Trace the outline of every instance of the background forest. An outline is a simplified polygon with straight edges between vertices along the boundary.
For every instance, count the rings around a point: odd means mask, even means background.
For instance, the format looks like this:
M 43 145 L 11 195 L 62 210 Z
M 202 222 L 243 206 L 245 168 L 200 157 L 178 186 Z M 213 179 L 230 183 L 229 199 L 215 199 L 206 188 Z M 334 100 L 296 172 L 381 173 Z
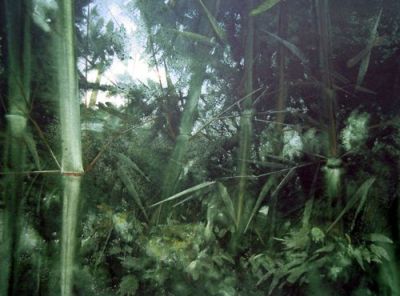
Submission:
M 117 2 L 138 27 L 138 38 L 146 47 L 146 60 L 157 73 L 159 80 L 134 80 L 122 75 L 119 80 L 105 83 L 102 79 L 116 58 L 125 62 L 136 53 L 129 50 L 127 29 L 115 18 L 108 22 L 92 0 L 2 0 L 0 12 L 0 154 L 0 235 L 0 295 L 225 295 L 400 295 L 399 251 L 400 219 L 399 186 L 400 160 L 400 2 L 396 0 L 130 0 Z M 120 98 L 120 104 L 99 102 L 100 93 Z M 88 72 L 97 72 L 95 80 L 88 79 Z

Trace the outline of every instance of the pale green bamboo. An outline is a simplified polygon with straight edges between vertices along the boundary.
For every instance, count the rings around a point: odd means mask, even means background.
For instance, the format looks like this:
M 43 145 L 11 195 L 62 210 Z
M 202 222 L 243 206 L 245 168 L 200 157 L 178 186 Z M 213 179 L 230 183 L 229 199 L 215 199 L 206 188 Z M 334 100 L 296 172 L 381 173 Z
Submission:
M 4 4 L 6 19 L 7 48 L 8 56 L 7 62 L 8 86 L 7 97 L 8 101 L 7 128 L 7 141 L 4 151 L 4 158 L 5 170 L 16 173 L 25 170 L 26 154 L 26 147 L 24 140 L 28 118 L 27 114 L 30 97 L 31 65 L 30 18 L 30 5 L 29 1 L 25 2 L 21 0 L 6 0 Z M 15 295 L 18 273 L 17 263 L 18 255 L 18 242 L 20 234 L 21 222 L 21 202 L 23 199 L 24 188 L 23 183 L 23 175 L 17 174 L 9 174 L 6 179 L 6 184 L 4 194 L 5 207 L 4 218 L 4 229 L 0 247 L 0 295 Z
M 249 174 L 248 170 L 248 160 L 250 156 L 252 140 L 252 134 L 253 104 L 253 96 L 249 95 L 243 103 L 243 111 L 240 118 L 239 149 L 238 160 L 239 176 L 246 176 Z M 247 34 L 245 48 L 245 57 L 244 61 L 245 69 L 245 85 L 244 89 L 245 95 L 252 94 L 253 92 L 253 73 L 254 51 L 254 21 L 253 16 L 247 15 L 245 19 L 247 20 Z M 242 220 L 243 211 L 247 187 L 247 178 L 240 178 L 236 206 L 236 225 L 239 234 L 244 227 Z M 248 3 L 248 11 L 250 12 L 253 7 L 253 0 L 249 0 Z
M 64 189 L 63 190 L 62 228 L 61 247 L 61 277 L 60 281 L 61 295 L 66 296 L 73 295 L 73 274 L 75 263 L 76 230 L 78 222 L 78 208 L 80 196 L 80 185 L 83 172 L 81 148 L 80 113 L 76 66 L 74 31 L 74 17 L 73 13 L 74 9 L 73 1 L 69 0 L 63 0 L 59 2 L 59 9 L 57 19 L 57 29 L 54 35 L 54 39 L 55 59 L 57 67 L 57 82 L 60 111 L 61 144 L 62 154 L 61 169 Z

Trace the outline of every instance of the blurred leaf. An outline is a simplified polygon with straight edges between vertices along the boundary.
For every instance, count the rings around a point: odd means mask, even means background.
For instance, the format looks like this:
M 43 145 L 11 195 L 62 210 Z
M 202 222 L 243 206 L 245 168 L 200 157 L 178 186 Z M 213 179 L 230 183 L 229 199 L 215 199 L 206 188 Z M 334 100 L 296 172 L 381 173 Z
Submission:
M 354 257 L 362 269 L 365 271 L 365 268 L 364 267 L 362 254 L 360 250 L 360 249 L 357 248 L 352 251 L 353 258 Z
M 387 243 L 393 244 L 393 241 L 388 237 L 382 234 L 378 233 L 373 233 L 371 234 L 370 235 L 369 240 L 374 242 L 378 242 Z
M 261 205 L 267 195 L 272 189 L 272 187 L 275 183 L 275 178 L 268 178 L 267 182 L 264 184 L 258 196 L 255 206 L 254 206 L 251 214 L 246 225 L 244 232 L 246 232 L 250 224 Z
M 199 42 L 206 45 L 215 45 L 215 43 L 212 38 L 196 33 L 187 31 L 181 31 L 174 29 L 167 29 L 167 30 L 175 33 L 185 38 L 189 39 L 194 42 Z
M 41 167 L 39 155 L 37 150 L 37 146 L 35 141 L 33 137 L 30 133 L 25 133 L 24 136 L 24 140 L 26 144 L 28 149 L 32 156 L 36 166 L 40 171 Z
M 380 259 L 383 258 L 389 261 L 390 261 L 390 257 L 386 250 L 383 247 L 372 244 L 370 247 L 371 251 Z
M 107 31 L 108 33 L 112 33 L 114 30 L 114 23 L 111 21 L 109 21 L 106 26 Z
M 326 231 L 327 232 L 329 232 L 344 215 L 354 206 L 359 199 L 361 200 L 360 202 L 361 204 L 363 200 L 365 200 L 370 188 L 376 179 L 373 177 L 368 179 L 359 187 L 357 191 L 353 196 L 347 203 L 345 207 L 337 217 L 334 222 L 330 225 Z
M 369 66 L 371 51 L 378 36 L 378 32 L 377 31 L 382 13 L 382 9 L 381 9 L 377 17 L 374 25 L 370 33 L 370 37 L 368 41 L 367 48 L 368 53 L 365 56 L 362 60 L 360 66 L 357 79 L 356 87 L 358 87 L 362 84 Z
M 308 270 L 306 265 L 304 264 L 303 264 L 299 266 L 294 268 L 289 271 L 289 275 L 287 279 L 288 282 L 292 284 L 293 284 Z
M 137 164 L 128 157 L 125 155 L 121 153 L 117 153 L 114 155 L 116 155 L 124 166 L 131 168 L 138 173 L 149 182 L 150 182 L 150 180 L 143 171 L 139 168 Z
M 359 190 L 361 190 L 359 194 L 360 194 L 360 201 L 353 219 L 351 227 L 351 229 L 352 231 L 355 225 L 355 222 L 362 208 L 363 208 L 367 198 L 369 189 L 375 180 L 376 179 L 372 178 L 363 183 Z
M 215 33 L 219 39 L 220 40 L 224 43 L 226 43 L 226 36 L 225 32 L 218 23 L 217 21 L 208 9 L 201 0 L 199 0 L 200 3 L 205 12 L 210 23 Z
M 128 275 L 123 277 L 119 286 L 118 294 L 120 295 L 127 296 L 131 296 L 135 295 L 139 285 L 138 281 L 134 275 Z
M 235 215 L 234 206 L 232 201 L 225 186 L 223 184 L 219 183 L 217 185 L 218 191 L 223 201 L 227 211 L 230 217 L 232 222 L 235 223 Z
M 267 11 L 268 10 L 275 6 L 276 4 L 280 2 L 280 0 L 266 0 L 250 12 L 251 17 L 252 16 L 255 16 Z
M 294 55 L 298 58 L 301 59 L 299 60 L 305 64 L 308 63 L 308 60 L 304 54 L 297 46 L 290 42 L 274 34 L 267 31 L 265 31 L 268 35 L 272 37 L 277 41 L 283 45 Z
M 149 219 L 147 213 L 145 209 L 138 193 L 133 182 L 132 183 L 131 177 L 129 173 L 123 164 L 124 163 L 120 163 L 119 170 L 118 168 L 117 173 L 120 178 L 128 190 L 128 191 L 144 215 L 147 221 L 149 221 Z

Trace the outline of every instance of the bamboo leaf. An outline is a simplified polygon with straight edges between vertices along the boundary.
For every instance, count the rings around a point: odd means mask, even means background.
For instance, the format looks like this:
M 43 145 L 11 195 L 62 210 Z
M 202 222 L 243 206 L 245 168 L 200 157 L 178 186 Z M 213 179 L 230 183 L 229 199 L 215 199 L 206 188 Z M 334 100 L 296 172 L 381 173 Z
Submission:
M 32 156 L 36 166 L 40 171 L 41 169 L 41 167 L 39 155 L 37 150 L 37 146 L 35 141 L 32 135 L 28 133 L 24 133 L 24 140 L 26 144 L 28 149 Z
M 131 168 L 144 178 L 146 179 L 146 181 L 150 182 L 150 180 L 143 171 L 139 168 L 137 164 L 128 157 L 121 153 L 115 153 L 115 154 L 123 165 L 129 168 Z
M 390 261 L 390 257 L 387 251 L 383 247 L 372 244 L 370 247 L 371 251 L 380 259 L 383 258 L 389 261 Z
M 125 296 L 131 296 L 135 295 L 137 290 L 139 286 L 139 282 L 138 281 L 134 275 L 127 275 L 123 277 L 119 286 L 118 295 Z
M 266 196 L 271 190 L 273 185 L 275 184 L 275 179 L 273 178 L 269 178 L 265 184 L 263 186 L 258 196 L 255 206 L 254 206 L 251 214 L 246 225 L 244 232 L 246 232 L 250 224 L 258 210 Z
M 378 233 L 371 233 L 369 239 L 370 241 L 377 242 L 388 243 L 393 244 L 393 241 L 388 237 L 382 234 Z
M 199 0 L 200 3 L 205 12 L 210 23 L 215 33 L 221 42 L 226 43 L 226 36 L 225 32 L 218 23 L 214 16 L 211 13 L 202 1 L 203 0 Z
M 376 179 L 374 177 L 368 179 L 361 185 L 357 191 L 349 201 L 346 205 L 345 207 L 337 217 L 333 223 L 329 226 L 326 232 L 329 232 L 344 215 L 356 204 L 357 200 L 361 199 L 361 200 L 365 199 L 367 194 L 368 194 L 370 188 Z
M 358 216 L 365 204 L 369 189 L 372 184 L 375 180 L 376 179 L 372 178 L 363 183 L 363 185 L 359 188 L 363 190 L 360 192 L 361 196 L 360 197 L 361 199 L 356 211 L 356 212 L 351 225 L 351 229 L 352 231 L 355 225 L 355 222 Z
M 377 31 L 380 21 L 382 13 L 382 9 L 381 9 L 377 17 L 374 25 L 371 31 L 367 46 L 367 52 L 365 56 L 362 60 L 360 66 L 357 79 L 356 87 L 359 87 L 362 83 L 364 79 L 369 66 L 371 51 L 373 47 L 378 36 L 377 35 Z
M 198 42 L 206 45 L 210 45 L 212 46 L 216 44 L 214 40 L 213 42 L 213 39 L 208 37 L 207 36 L 192 32 L 188 31 L 181 31 L 174 29 L 167 29 L 165 30 L 170 31 L 183 37 L 184 38 L 189 39 L 194 42 Z
M 250 12 L 251 17 L 252 16 L 255 16 L 265 12 L 273 7 L 278 3 L 281 1 L 279 0 L 266 0 Z
M 294 55 L 298 58 L 301 59 L 299 60 L 305 64 L 308 63 L 308 60 L 305 55 L 297 46 L 290 42 L 280 37 L 275 34 L 265 31 L 265 33 L 266 33 L 284 46 Z
M 217 185 L 218 191 L 224 203 L 228 213 L 233 222 L 235 223 L 235 215 L 234 206 L 232 201 L 225 186 L 223 184 L 219 183 Z
M 205 182 L 189 188 L 174 195 L 156 203 L 151 205 L 150 207 L 154 207 L 156 206 L 172 200 L 174 200 L 187 194 L 195 192 L 215 184 L 215 181 L 211 181 L 209 182 Z
M 149 219 L 147 213 L 145 209 L 138 193 L 133 182 L 132 183 L 131 177 L 125 166 L 121 163 L 119 170 L 117 170 L 117 173 L 120 178 L 127 189 L 130 195 L 131 195 L 138 206 L 140 210 L 141 210 L 147 221 L 149 221 Z

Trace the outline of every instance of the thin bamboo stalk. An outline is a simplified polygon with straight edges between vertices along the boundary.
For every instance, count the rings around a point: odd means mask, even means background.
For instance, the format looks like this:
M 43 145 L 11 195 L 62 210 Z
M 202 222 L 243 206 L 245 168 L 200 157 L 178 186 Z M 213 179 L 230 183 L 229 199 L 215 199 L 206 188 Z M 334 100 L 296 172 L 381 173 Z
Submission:
M 245 176 L 249 174 L 248 162 L 247 161 L 250 156 L 252 140 L 253 101 L 253 96 L 249 95 L 243 102 L 243 107 L 244 109 L 241 115 L 240 122 L 239 156 L 238 154 L 239 161 L 238 166 L 240 176 Z M 253 93 L 253 73 L 254 51 L 254 18 L 248 14 L 245 19 L 246 19 L 247 32 L 245 48 L 245 57 L 244 61 L 245 69 L 245 83 L 244 90 L 245 94 L 249 94 Z M 247 178 L 240 178 L 236 206 L 236 225 L 239 234 L 241 230 L 244 226 L 242 223 L 242 218 L 247 186 Z M 253 1 L 250 0 L 248 4 L 248 12 L 250 12 L 253 6 Z
M 328 128 L 327 132 L 328 136 L 328 143 L 327 156 L 332 157 L 337 157 L 338 153 L 337 141 L 336 122 L 335 92 L 333 86 L 331 68 L 330 57 L 331 55 L 330 28 L 329 0 L 315 0 L 315 6 L 317 18 L 317 25 L 319 37 L 319 58 L 322 86 L 321 94 L 323 106 L 328 122 Z

